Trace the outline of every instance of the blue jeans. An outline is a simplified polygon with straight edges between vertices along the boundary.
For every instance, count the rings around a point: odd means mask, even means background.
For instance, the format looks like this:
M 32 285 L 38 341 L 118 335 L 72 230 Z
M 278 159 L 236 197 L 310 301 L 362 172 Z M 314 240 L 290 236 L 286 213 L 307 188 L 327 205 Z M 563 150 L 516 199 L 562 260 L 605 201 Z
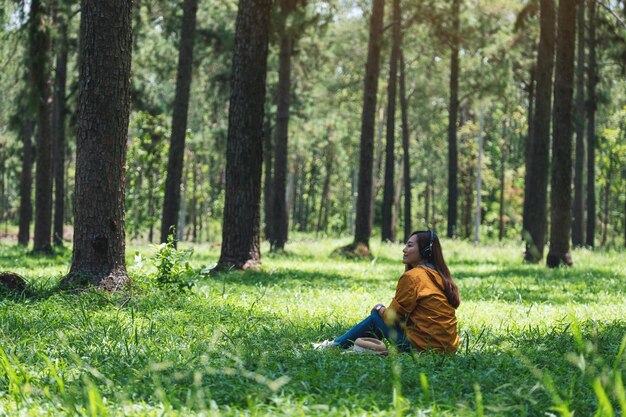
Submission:
M 376 311 L 372 311 L 370 315 L 362 321 L 353 327 L 344 334 L 334 340 L 334 343 L 344 348 L 352 346 L 357 338 L 364 337 L 373 337 L 379 339 L 386 338 L 396 344 L 399 351 L 406 352 L 410 351 L 411 344 L 402 330 L 399 324 L 391 327 L 386 324 Z

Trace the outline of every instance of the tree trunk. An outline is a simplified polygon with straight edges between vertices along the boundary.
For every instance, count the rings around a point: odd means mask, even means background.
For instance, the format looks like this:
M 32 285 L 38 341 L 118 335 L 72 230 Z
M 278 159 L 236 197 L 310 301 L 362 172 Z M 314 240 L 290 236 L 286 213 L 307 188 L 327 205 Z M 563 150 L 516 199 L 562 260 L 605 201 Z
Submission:
M 52 145 L 50 89 L 48 77 L 48 50 L 50 41 L 45 19 L 43 6 L 41 0 L 32 0 L 29 21 L 29 54 L 31 62 L 30 74 L 32 90 L 32 102 L 36 103 L 37 113 L 37 130 L 35 194 L 35 212 L 34 251 L 41 253 L 49 253 L 51 249 L 52 209 L 52 188 L 53 184 Z
M 172 131 L 168 159 L 168 163 L 161 226 L 161 242 L 166 242 L 169 233 L 173 233 L 178 223 L 178 214 L 180 206 L 181 176 L 182 176 L 190 91 L 193 63 L 193 50 L 196 26 L 197 0 L 183 0 L 183 12 L 179 50 L 176 89 L 173 107 L 172 126 Z
M 383 130 L 384 122 L 386 119 L 385 107 L 381 102 L 379 112 L 377 135 L 377 140 L 375 146 L 375 157 L 372 176 L 372 192 L 370 200 L 370 231 L 374 224 L 374 222 L 376 203 L 378 194 L 383 185 L 383 180 L 382 176 L 383 168 L 383 135 L 384 137 Z
M 613 159 L 609 156 L 608 180 L 604 186 L 604 193 L 603 216 L 602 214 L 603 222 L 601 242 L 600 246 L 605 247 L 607 243 L 608 229 L 610 221 L 610 192 L 613 167 Z
M 424 221 L 427 226 L 430 224 L 430 178 L 426 178 L 426 185 L 424 193 Z
M 272 208 L 273 194 L 273 179 L 272 170 L 273 158 L 272 135 L 272 128 L 269 119 L 266 114 L 266 119 L 264 129 L 264 148 L 263 152 L 264 156 L 264 188 L 263 192 L 264 202 L 264 213 L 265 227 L 264 232 L 266 240 L 271 241 L 271 235 L 273 227 L 272 225 L 273 213 Z
M 128 281 L 125 264 L 125 238 L 124 215 L 125 171 L 130 103 L 130 86 L 132 43 L 131 19 L 133 2 L 124 0 L 97 2 L 83 0 L 81 4 L 79 88 L 76 163 L 75 219 L 73 245 L 73 257 L 69 275 L 65 277 L 64 284 L 93 283 L 109 290 L 118 289 Z
M 271 0 L 240 0 L 236 22 L 236 30 L 231 73 L 231 90 L 227 150 L 225 199 L 222 246 L 218 269 L 257 267 L 260 263 L 260 204 L 264 107 Z
M 576 98 L 575 117 L 574 117 L 576 132 L 575 164 L 574 179 L 574 191 L 572 235 L 572 243 L 574 247 L 581 247 L 584 243 L 584 198 L 583 183 L 585 156 L 584 130 L 585 126 L 584 122 L 585 110 L 584 78 L 585 68 L 585 13 L 584 0 L 578 0 L 577 19 L 577 30 L 578 36 L 577 53 L 576 76 Z
M 359 179 L 355 228 L 355 237 L 350 249 L 355 249 L 360 246 L 364 248 L 363 254 L 369 254 L 369 239 L 371 234 L 370 215 L 370 210 L 372 187 L 373 142 L 379 70 L 380 66 L 380 40 L 382 32 L 384 9 L 384 0 L 373 0 L 366 69 L 364 84 L 363 105 L 361 123 L 360 156 L 359 161 Z
M 503 138 L 504 142 L 502 159 L 500 165 L 500 179 L 499 202 L 499 241 L 502 242 L 504 235 L 504 203 L 505 181 L 505 172 L 506 164 L 508 157 L 509 147 L 508 138 L 508 134 L 506 120 L 503 123 Z
M 533 121 L 533 128 L 527 162 L 523 215 L 523 232 L 526 243 L 525 260 L 531 262 L 539 262 L 543 257 L 547 224 L 547 193 L 550 138 L 550 126 L 552 91 L 552 76 L 554 65 L 555 26 L 555 6 L 553 0 L 540 0 L 540 23 L 541 27 L 536 72 L 535 107 Z
M 181 195 L 178 218 L 177 233 L 177 240 L 182 241 L 185 234 L 183 234 L 186 222 L 187 203 L 188 177 L 189 168 L 191 156 L 190 158 L 191 152 L 189 152 L 187 156 L 186 161 L 184 161 L 184 169 L 181 180 Z M 195 207 L 192 206 L 192 209 L 195 210 Z
M 270 242 L 272 250 L 283 250 L 288 237 L 288 214 L 286 206 L 286 184 L 288 145 L 288 130 L 290 106 L 291 82 L 291 75 L 292 36 L 285 27 L 284 21 L 281 29 L 279 63 L 279 73 L 277 107 L 277 118 L 275 132 L 275 146 L 273 180 L 274 181 L 272 210 L 273 212 L 271 240 Z M 283 15 L 287 12 L 283 10 Z M 282 17 L 286 20 L 286 15 Z
M 58 52 L 56 60 L 55 85 L 53 107 L 52 127 L 54 140 L 54 212 L 53 243 L 57 246 L 63 246 L 63 233 L 65 205 L 65 147 L 66 141 L 65 134 L 66 96 L 67 63 L 68 57 L 68 34 L 67 23 L 63 20 L 59 25 L 59 37 Z
M 29 117 L 25 115 L 22 133 L 23 148 L 22 161 L 22 170 L 20 180 L 20 204 L 19 219 L 18 242 L 21 246 L 27 246 L 30 238 L 30 225 L 32 217 L 31 186 L 32 188 L 32 145 L 31 140 L 33 133 L 33 120 Z
M 476 203 L 474 225 L 475 225 L 474 234 L 474 244 L 478 244 L 480 236 L 480 227 L 482 215 L 482 175 L 483 145 L 484 123 L 484 111 L 482 103 L 480 108 L 479 123 L 478 150 L 477 170 L 476 175 Z
M 461 0 L 452 0 L 452 8 L 451 12 L 452 18 L 451 66 L 450 67 L 450 93 L 448 123 L 448 210 L 447 217 L 448 221 L 447 230 L 447 238 L 453 238 L 456 234 L 457 212 L 458 187 L 457 182 L 458 161 L 457 140 L 457 129 L 459 102 L 458 96 L 459 82 L 459 53 L 460 31 L 460 4 Z
M 386 151 L 384 189 L 382 212 L 382 220 L 381 235 L 382 241 L 396 242 L 396 229 L 392 227 L 393 221 L 393 204 L 395 199 L 394 195 L 395 187 L 394 181 L 395 165 L 395 118 L 398 63 L 400 51 L 401 33 L 401 21 L 400 0 L 393 0 L 393 21 L 392 48 L 390 58 L 389 73 L 387 93 L 387 105 L 386 142 Z
M 547 265 L 552 268 L 562 264 L 571 265 L 570 243 L 572 220 L 571 216 L 572 198 L 571 184 L 572 180 L 572 104 L 574 77 L 574 64 L 576 29 L 576 6 L 577 0 L 560 0 L 559 4 L 556 64 L 554 102 L 551 187 L 550 249 L 547 258 Z
M 597 107 L 596 96 L 596 87 L 598 79 L 595 47 L 596 49 L 596 2 L 592 1 L 588 1 L 588 48 L 587 87 L 587 153 L 587 184 L 586 197 L 587 205 L 586 228 L 586 246 L 593 248 L 595 235 L 596 213 L 595 180 L 595 152 L 596 144 L 595 115 Z
M 192 211 L 193 215 L 192 228 L 192 242 L 197 243 L 198 241 L 198 218 L 201 217 L 198 212 L 198 187 L 199 183 L 198 178 L 198 171 L 200 168 L 197 160 L 194 158 L 192 165 L 192 201 Z
M 332 168 L 334 161 L 334 155 L 335 151 L 333 142 L 329 141 L 326 151 L 325 175 L 322 189 L 322 193 L 316 230 L 316 234 L 323 230 L 326 231 L 326 225 L 324 221 L 328 214 L 329 208 L 330 186 L 330 181 L 332 173 Z
M 405 67 L 404 57 L 401 48 L 400 53 L 400 101 L 401 109 L 402 131 L 403 160 L 404 198 L 404 242 L 408 241 L 409 237 L 412 232 L 412 214 L 411 206 L 412 202 L 411 191 L 411 178 L 409 144 L 409 135 L 410 137 L 408 122 L 408 102 L 406 92 Z

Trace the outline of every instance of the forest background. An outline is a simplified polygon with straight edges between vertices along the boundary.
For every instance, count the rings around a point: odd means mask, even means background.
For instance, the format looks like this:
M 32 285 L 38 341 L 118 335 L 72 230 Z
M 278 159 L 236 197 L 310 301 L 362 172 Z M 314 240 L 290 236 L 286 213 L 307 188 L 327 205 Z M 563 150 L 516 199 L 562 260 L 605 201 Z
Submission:
M 281 27 L 286 27 L 292 35 L 288 122 L 288 144 L 285 195 L 290 229 L 322 236 L 353 235 L 356 207 L 360 121 L 370 8 L 368 2 L 350 1 L 308 2 L 294 2 L 286 19 L 278 2 L 274 8 L 268 61 L 264 156 L 264 238 L 270 233 L 276 130 L 282 123 L 278 114 L 280 53 Z M 532 112 L 539 31 L 539 1 L 463 1 L 460 8 L 458 99 L 458 215 L 452 235 L 466 239 L 521 239 L 524 198 L 525 152 L 529 135 L 529 105 Z M 389 55 L 392 51 L 392 6 L 385 9 L 373 155 L 372 216 L 370 221 L 375 231 L 384 226 L 383 219 L 391 219 L 391 231 L 384 240 L 403 240 L 405 181 L 409 180 L 412 229 L 430 227 L 442 234 L 449 223 L 450 169 L 447 146 L 451 77 L 451 5 L 441 2 L 405 2 L 402 11 L 402 48 L 405 84 L 406 116 L 410 165 L 408 180 L 403 168 L 401 111 L 395 110 L 390 143 L 388 90 L 390 77 Z M 133 9 L 132 94 L 126 177 L 126 229 L 129 239 L 154 242 L 158 238 L 164 197 L 183 9 L 178 2 L 136 1 Z M 224 202 L 226 144 L 231 63 L 237 6 L 235 1 L 200 2 L 198 6 L 181 193 L 179 238 L 195 242 L 220 242 Z M 597 93 L 592 104 L 587 93 L 584 109 L 596 108 L 595 180 L 593 221 L 598 227 L 591 239 L 579 239 L 575 244 L 614 246 L 626 244 L 626 183 L 624 50 L 624 2 L 596 4 Z M 0 81 L 5 98 L 0 105 L 0 211 L 4 237 L 17 235 L 25 145 L 30 143 L 34 124 L 29 116 L 28 3 L 5 1 L 2 10 L 2 74 Z M 62 0 L 47 4 L 45 26 L 51 37 L 46 53 L 50 96 L 60 120 L 55 125 L 55 200 L 56 219 L 62 218 L 65 241 L 72 237 L 74 186 L 79 6 Z M 588 69 L 589 46 L 583 45 L 582 67 Z M 384 195 L 393 196 L 391 213 L 385 211 Z M 394 181 L 385 183 L 385 170 L 391 164 Z M 573 116 L 584 123 L 586 110 Z M 585 158 L 584 150 L 573 158 Z
M 6 98 L 0 102 L 1 212 L 3 239 L 0 251 L 0 295 L 0 415 L 434 415 L 447 416 L 624 415 L 626 411 L 624 380 L 626 200 L 625 91 L 626 11 L 623 1 L 460 1 L 441 2 L 248 0 L 211 2 L 183 1 L 19 1 L 1 0 L 0 86 Z M 413 229 L 435 228 L 464 301 L 457 311 L 462 345 L 455 356 L 416 352 L 382 357 L 313 351 L 310 343 L 338 335 L 393 292 L 402 240 Z M 148 247 L 146 243 L 167 240 L 171 225 L 179 231 L 166 244 Z

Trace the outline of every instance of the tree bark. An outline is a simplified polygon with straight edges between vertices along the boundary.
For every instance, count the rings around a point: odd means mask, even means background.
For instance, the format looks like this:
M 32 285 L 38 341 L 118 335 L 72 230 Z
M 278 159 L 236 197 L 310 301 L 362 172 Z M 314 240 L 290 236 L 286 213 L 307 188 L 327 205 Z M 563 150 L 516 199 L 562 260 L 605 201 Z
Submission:
M 288 215 L 285 196 L 286 192 L 287 161 L 288 147 L 288 132 L 290 105 L 291 83 L 291 74 L 292 38 L 283 21 L 280 42 L 277 118 L 275 130 L 275 146 L 273 180 L 274 184 L 272 209 L 273 213 L 272 225 L 273 229 L 270 242 L 272 250 L 283 250 L 288 237 Z M 287 18 L 283 9 L 283 20 Z
M 412 202 L 411 189 L 411 178 L 409 146 L 409 135 L 410 137 L 408 122 L 408 102 L 406 92 L 405 67 L 404 57 L 401 48 L 400 53 L 400 101 L 401 109 L 402 133 L 404 185 L 404 241 L 407 242 L 412 232 L 412 214 L 411 206 Z
M 168 234 L 172 232 L 177 227 L 180 204 L 181 181 L 183 168 L 190 88 L 192 78 L 193 58 L 193 51 L 196 26 L 197 0 L 184 0 L 182 5 L 183 11 L 181 26 L 181 35 L 179 51 L 176 88 L 173 109 L 171 138 L 168 159 L 168 163 L 161 226 L 161 242 L 166 242 Z
M 32 90 L 31 94 L 32 102 L 36 103 L 37 123 L 36 167 L 35 190 L 35 219 L 34 242 L 33 251 L 41 253 L 49 253 L 51 249 L 52 211 L 52 190 L 53 184 L 52 167 L 52 145 L 50 88 L 48 77 L 48 51 L 50 39 L 46 26 L 43 6 L 41 0 L 32 0 L 29 21 L 29 52 L 31 63 L 30 73 Z
M 597 107 L 596 96 L 596 86 L 598 79 L 596 57 L 596 2 L 592 1 L 588 1 L 587 5 L 588 9 L 588 48 L 587 87 L 587 154 L 587 182 L 586 199 L 587 205 L 586 228 L 586 246 L 593 248 L 595 239 L 596 209 L 595 182 L 595 152 L 596 146 L 595 115 Z
M 574 192 L 572 234 L 572 243 L 574 247 L 581 247 L 584 243 L 584 191 L 583 184 L 585 156 L 585 122 L 584 124 L 585 110 L 584 78 L 585 70 L 585 13 L 584 0 L 578 0 L 577 19 L 577 32 L 578 36 L 576 74 L 576 96 L 575 119 L 576 136 L 575 159 L 574 184 Z
M 23 246 L 28 246 L 30 237 L 30 225 L 32 217 L 31 186 L 32 188 L 32 144 L 31 140 L 33 133 L 33 122 L 31 118 L 26 115 L 24 122 L 21 136 L 23 144 L 22 163 L 22 170 L 20 180 L 20 203 L 19 218 L 18 243 Z
M 223 224 L 222 249 L 217 268 L 221 269 L 257 267 L 260 263 L 260 203 L 264 108 L 271 0 L 240 0 L 236 22 L 235 44 L 233 54 L 231 77 L 231 91 L 227 148 L 225 202 Z
M 529 156 L 527 160 L 523 218 L 524 239 L 526 243 L 525 260 L 531 262 L 539 262 L 543 257 L 547 224 L 547 194 L 548 172 L 550 141 L 550 126 L 552 90 L 552 77 L 554 65 L 555 27 L 555 6 L 553 0 L 540 0 L 540 23 L 541 27 L 536 72 L 535 106 Z
M 556 64 L 554 102 L 551 185 L 550 249 L 547 258 L 547 265 L 552 268 L 562 264 L 571 265 L 570 243 L 572 220 L 571 216 L 572 198 L 571 184 L 572 180 L 572 105 L 574 78 L 574 64 L 576 29 L 576 6 L 577 0 L 559 0 Z
M 363 104 L 361 124 L 361 129 L 357 210 L 355 224 L 355 236 L 354 241 L 350 248 L 355 249 L 360 246 L 364 249 L 363 254 L 369 254 L 369 239 L 371 234 L 370 215 L 370 208 L 372 193 L 373 138 L 377 96 L 378 79 L 380 66 L 380 40 L 382 32 L 384 9 L 384 0 L 373 0 L 368 47 L 368 52 L 364 85 Z
M 322 194 L 320 204 L 320 208 L 318 214 L 318 218 L 316 230 L 316 234 L 323 230 L 326 231 L 327 224 L 325 220 L 327 220 L 330 202 L 329 200 L 330 194 L 330 182 L 332 174 L 332 169 L 334 161 L 334 156 L 335 152 L 334 147 L 335 146 L 333 142 L 329 141 L 326 151 L 325 173 L 322 190 Z
M 67 22 L 64 20 L 59 23 L 59 38 L 58 51 L 56 60 L 55 83 L 55 89 L 54 94 L 52 127 L 54 138 L 54 210 L 53 243 L 57 246 L 63 246 L 63 235 L 65 207 L 65 146 L 66 142 L 65 133 L 66 99 L 67 62 L 68 58 L 68 35 Z M 67 18 L 63 15 L 62 19 Z
M 508 134 L 506 120 L 503 123 L 503 140 L 504 142 L 502 159 L 500 165 L 500 179 L 499 202 L 499 236 L 498 234 L 499 241 L 502 241 L 504 236 L 504 203 L 505 181 L 506 164 L 508 157 L 509 147 L 508 138 Z
M 72 263 L 69 275 L 65 277 L 63 284 L 83 284 L 89 282 L 110 290 L 118 289 L 128 281 L 125 263 L 125 238 L 124 215 L 125 171 L 130 103 L 130 85 L 132 42 L 131 19 L 132 1 L 120 0 L 101 2 L 83 0 L 81 4 L 79 88 L 76 168 L 75 216 Z
M 461 0 L 452 0 L 452 11 L 451 9 L 452 23 L 451 58 L 450 73 L 450 93 L 448 123 L 448 211 L 447 238 L 453 238 L 456 234 L 458 190 L 457 180 L 458 162 L 457 139 L 457 130 L 459 101 L 458 97 L 459 81 L 459 50 L 460 28 L 460 4 Z
M 273 177 L 272 172 L 273 158 L 272 135 L 272 127 L 266 113 L 266 120 L 264 128 L 264 147 L 263 151 L 264 157 L 264 188 L 263 192 L 264 202 L 264 212 L 265 228 L 264 232 L 266 240 L 271 241 L 272 225 L 273 213 L 272 208 L 273 194 Z
M 476 169 L 476 203 L 474 225 L 474 244 L 478 245 L 480 237 L 480 227 L 482 216 L 482 165 L 484 149 L 483 151 L 484 133 L 484 109 L 482 103 L 480 108 L 479 123 L 478 150 L 478 157 Z
M 390 58 L 388 83 L 387 90 L 387 108 L 386 139 L 384 191 L 383 199 L 381 237 L 383 242 L 387 241 L 392 242 L 396 242 L 396 231 L 393 225 L 393 204 L 395 199 L 394 195 L 395 187 L 394 181 L 395 165 L 395 118 L 398 63 L 400 51 L 401 33 L 401 13 L 399 0 L 393 0 L 392 47 Z

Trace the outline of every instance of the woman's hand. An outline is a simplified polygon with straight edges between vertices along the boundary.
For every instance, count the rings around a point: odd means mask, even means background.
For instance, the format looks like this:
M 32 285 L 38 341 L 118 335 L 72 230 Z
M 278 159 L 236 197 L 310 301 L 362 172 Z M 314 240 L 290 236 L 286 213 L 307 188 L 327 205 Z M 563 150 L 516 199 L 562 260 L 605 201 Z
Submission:
M 386 307 L 382 304 L 376 304 L 372 309 L 371 311 L 374 312 L 375 310 L 378 314 L 378 315 L 382 317 L 384 312 L 386 309 Z

